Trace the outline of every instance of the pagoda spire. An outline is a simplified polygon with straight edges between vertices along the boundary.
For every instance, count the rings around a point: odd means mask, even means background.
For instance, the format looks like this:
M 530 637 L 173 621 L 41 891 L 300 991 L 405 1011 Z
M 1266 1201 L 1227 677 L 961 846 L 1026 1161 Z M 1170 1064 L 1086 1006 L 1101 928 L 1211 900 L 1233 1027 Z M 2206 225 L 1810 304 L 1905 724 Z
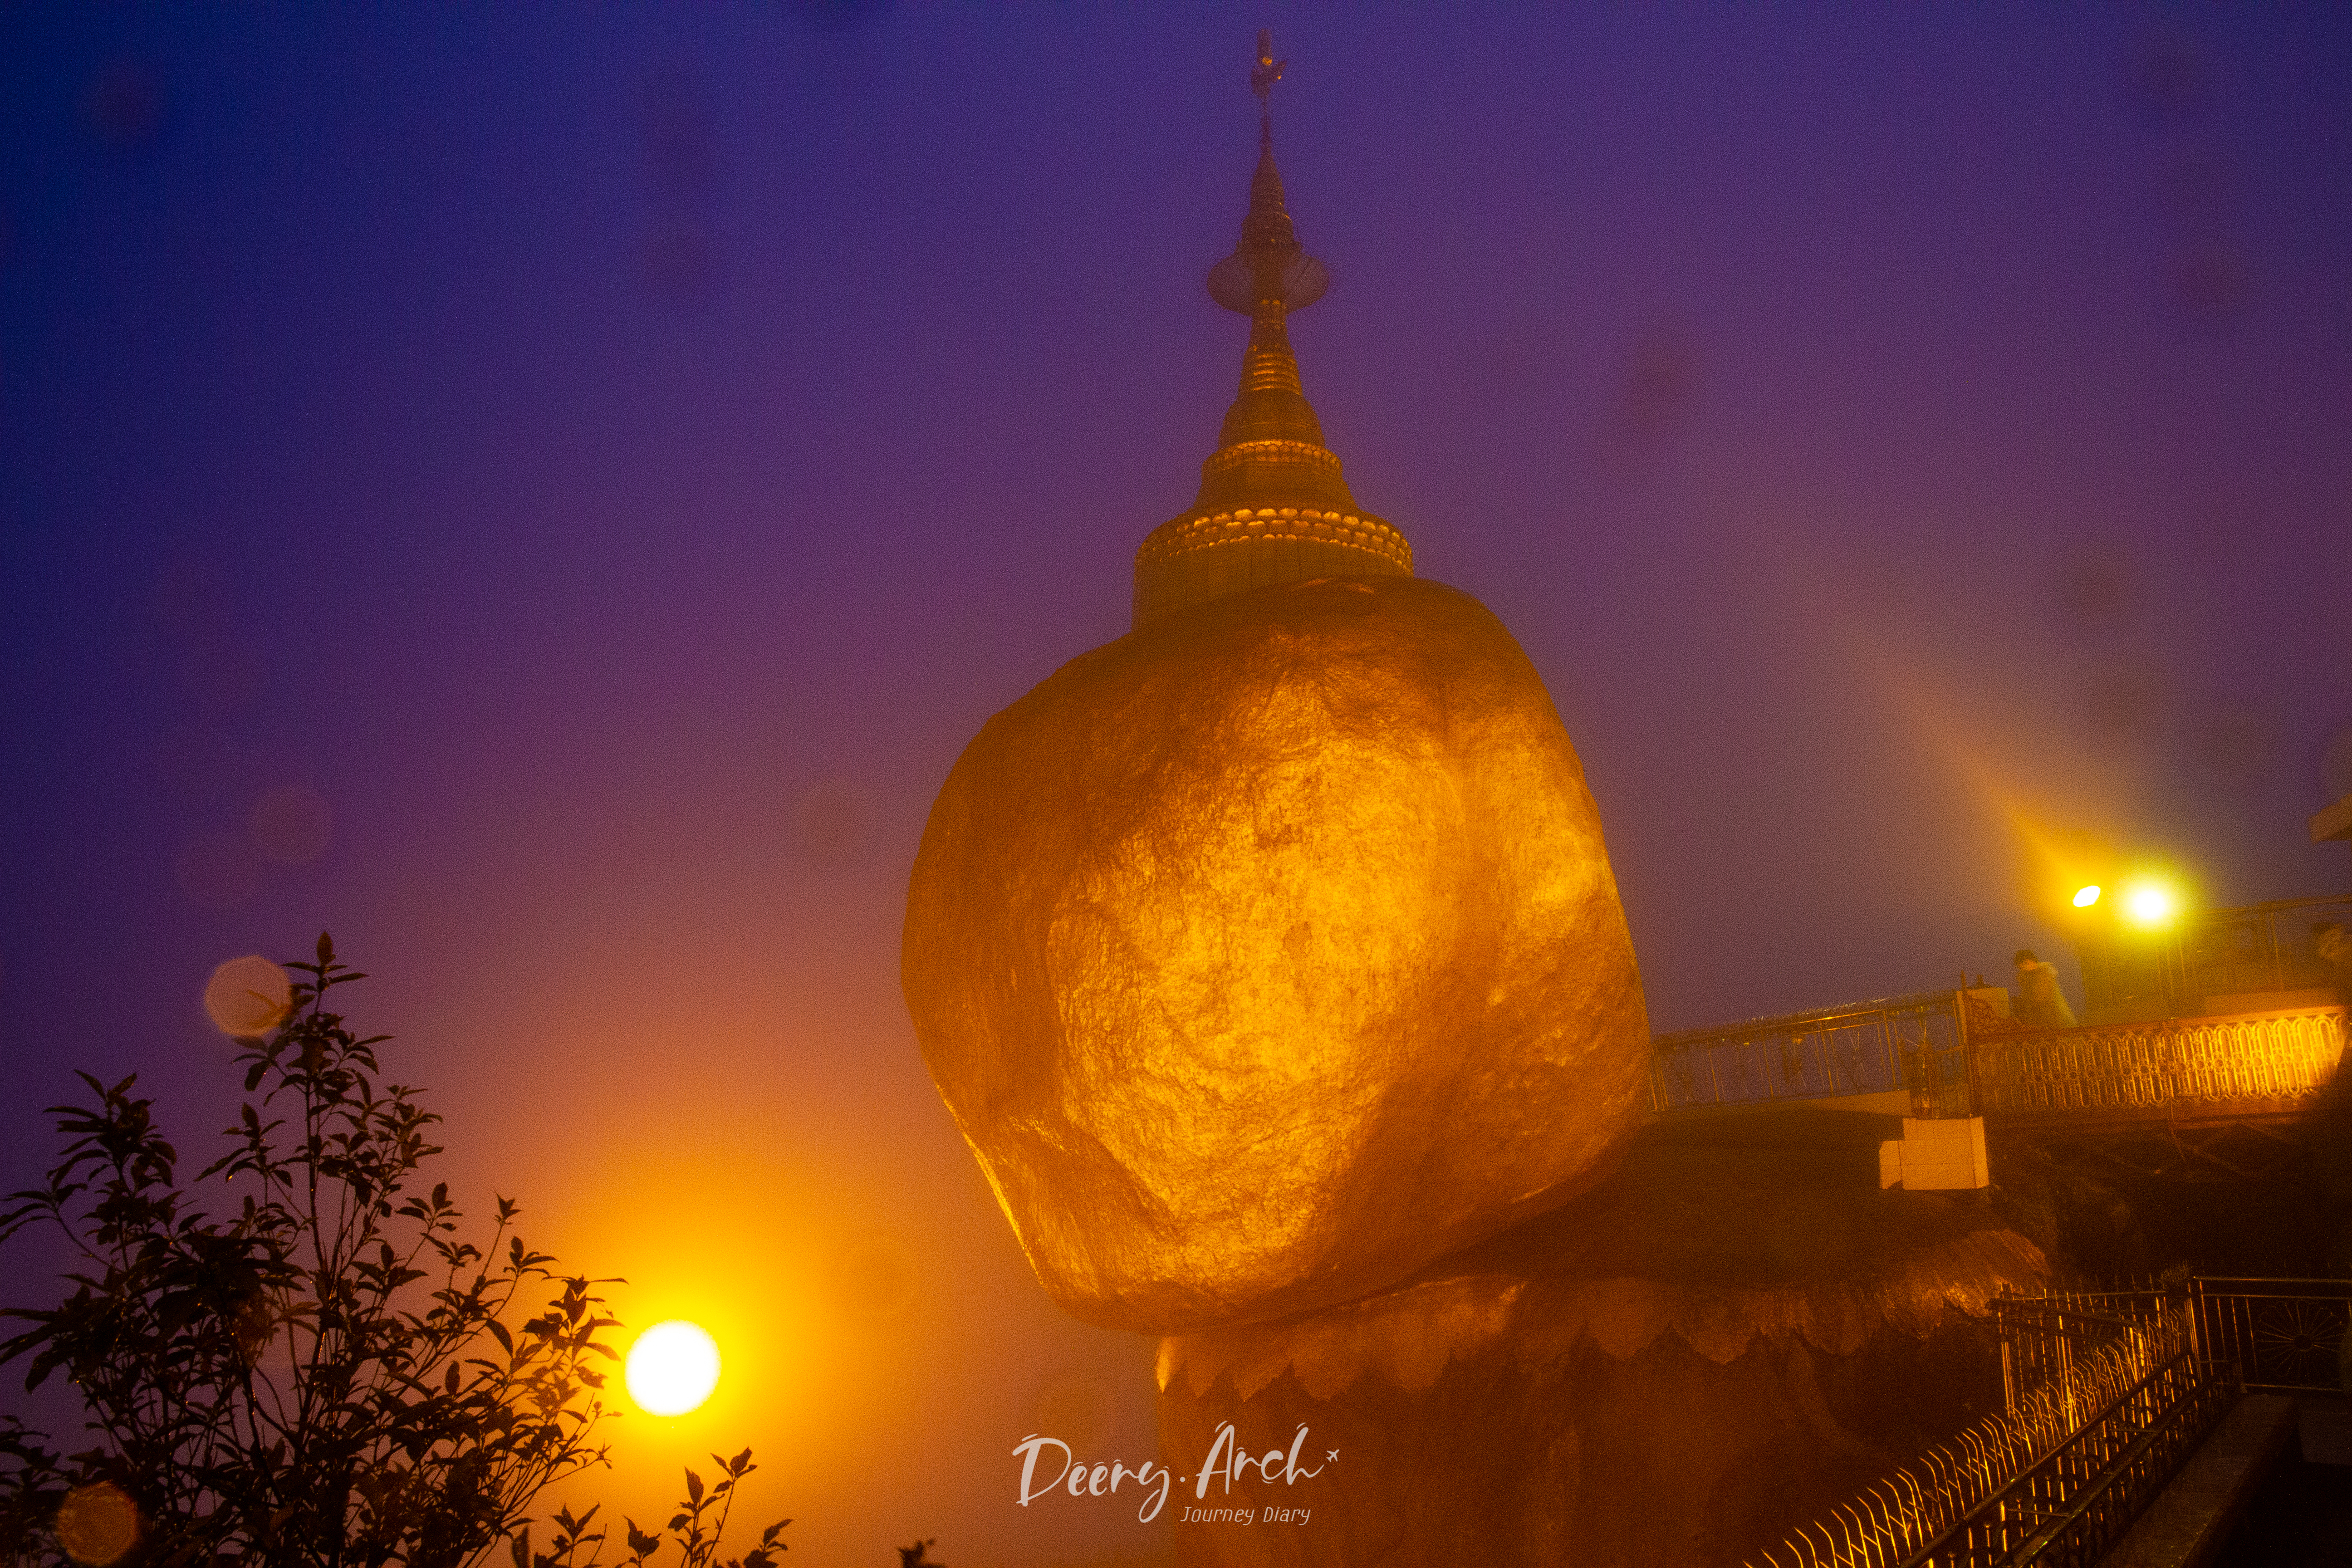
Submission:
M 1287 330 L 1288 316 L 1319 300 L 1330 283 L 1328 270 L 1298 242 L 1272 145 L 1271 91 L 1287 64 L 1274 58 L 1269 31 L 1261 31 L 1250 84 L 1261 101 L 1259 152 L 1238 243 L 1207 275 L 1207 289 L 1213 301 L 1252 321 L 1237 395 L 1223 418 L 1218 447 L 1202 465 L 1202 483 L 1192 510 L 1154 531 L 1138 553 L 1134 612 L 1138 625 L 1195 602 L 1259 586 L 1325 576 L 1411 574 L 1411 549 L 1398 531 L 1358 508 L 1304 391 Z
M 1297 240 L 1273 149 L 1270 97 L 1286 64 L 1274 59 L 1269 30 L 1261 30 L 1250 84 L 1261 101 L 1259 157 L 1251 184 L 1250 201 L 1235 250 L 1209 271 L 1207 290 L 1219 305 L 1252 318 L 1251 334 L 1244 362 L 1239 397 L 1226 418 L 1221 446 L 1249 439 L 1290 438 L 1323 445 L 1319 425 L 1303 395 L 1297 360 L 1286 330 L 1288 313 L 1312 305 L 1327 290 L 1330 278 L 1323 263 L 1307 254 Z

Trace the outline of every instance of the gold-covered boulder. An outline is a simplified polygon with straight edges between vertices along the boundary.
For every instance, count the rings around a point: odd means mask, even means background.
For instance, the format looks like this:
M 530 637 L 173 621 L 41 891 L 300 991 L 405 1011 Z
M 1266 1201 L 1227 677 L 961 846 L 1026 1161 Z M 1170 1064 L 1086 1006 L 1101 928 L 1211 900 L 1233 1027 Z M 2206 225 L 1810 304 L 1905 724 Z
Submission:
M 1536 670 L 1496 618 L 1467 595 L 1422 579 L 1315 581 L 1216 600 L 1158 620 L 1066 666 L 987 724 L 958 761 L 934 805 L 912 875 L 903 947 L 903 986 L 928 1064 L 1046 1289 L 1072 1314 L 1104 1326 L 1163 1333 L 1274 1317 L 1353 1299 L 1569 1198 L 1595 1182 L 1639 1113 L 1649 1044 L 1641 987 L 1597 814 L 1574 752 Z

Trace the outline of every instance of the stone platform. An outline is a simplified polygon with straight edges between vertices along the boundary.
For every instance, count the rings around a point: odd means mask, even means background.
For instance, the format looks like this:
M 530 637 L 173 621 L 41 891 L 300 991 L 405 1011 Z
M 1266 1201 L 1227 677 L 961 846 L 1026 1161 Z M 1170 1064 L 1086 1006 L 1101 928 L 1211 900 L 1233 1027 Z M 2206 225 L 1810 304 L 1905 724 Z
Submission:
M 1580 1201 L 1431 1266 L 1392 1290 L 1315 1314 L 1166 1339 L 1160 1356 L 1161 1455 L 1189 1483 L 1169 1500 L 1180 1563 L 1363 1568 L 1448 1562 L 1712 1568 L 1738 1563 L 1789 1528 L 1998 1405 L 1998 1354 L 1982 1312 L 2000 1289 L 2036 1290 L 2047 1281 L 2042 1253 L 1996 1218 L 1986 1194 L 1880 1191 L 1875 1151 L 1891 1118 L 1804 1111 L 1696 1128 L 1649 1128 L 1608 1180 Z M 1258 1456 L 1299 1442 L 1299 1459 L 1199 1484 L 1194 1478 L 1228 1423 L 1234 1444 Z

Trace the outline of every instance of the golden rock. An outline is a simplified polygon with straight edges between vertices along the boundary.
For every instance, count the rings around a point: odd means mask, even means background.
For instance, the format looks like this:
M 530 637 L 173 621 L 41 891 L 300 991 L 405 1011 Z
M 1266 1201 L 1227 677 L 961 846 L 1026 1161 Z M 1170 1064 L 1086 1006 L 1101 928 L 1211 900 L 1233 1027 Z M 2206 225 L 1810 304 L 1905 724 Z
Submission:
M 1423 580 L 1391 576 L 1307 582 L 1213 600 L 1167 615 L 1067 665 L 987 724 L 956 763 L 932 811 L 911 879 L 903 947 L 904 990 L 929 1066 L 1046 1289 L 1073 1315 L 1109 1327 L 1169 1333 L 1274 1317 L 1352 1300 L 1570 1197 L 1593 1183 L 1639 1114 L 1649 1041 L 1638 975 L 1595 809 L 1573 750 L 1535 669 L 1495 616 L 1465 594 Z

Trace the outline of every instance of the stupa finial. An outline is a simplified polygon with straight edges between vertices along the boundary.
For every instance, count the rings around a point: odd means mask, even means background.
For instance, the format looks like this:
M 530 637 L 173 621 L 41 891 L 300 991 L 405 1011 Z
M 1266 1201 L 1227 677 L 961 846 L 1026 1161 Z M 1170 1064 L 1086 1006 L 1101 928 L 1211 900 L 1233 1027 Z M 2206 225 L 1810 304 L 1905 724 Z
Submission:
M 1261 101 L 1261 149 L 1271 151 L 1271 121 L 1270 100 L 1272 89 L 1281 79 L 1287 61 L 1277 61 L 1273 55 L 1270 29 L 1261 29 L 1258 36 L 1257 55 L 1250 78 L 1252 89 Z
M 1217 304 L 1252 319 L 1238 394 L 1223 419 L 1218 447 L 1203 464 L 1202 484 L 1192 510 L 1153 531 L 1137 555 L 1135 609 L 1138 625 L 1209 597 L 1318 576 L 1411 574 L 1411 549 L 1394 528 L 1358 508 L 1303 390 L 1286 318 L 1323 297 L 1329 272 L 1298 243 L 1272 147 L 1270 97 L 1287 63 L 1275 58 L 1269 29 L 1260 31 L 1249 84 L 1261 101 L 1260 150 L 1238 244 L 1207 274 L 1207 290 Z
M 1225 421 L 1224 444 L 1255 438 L 1290 438 L 1321 444 L 1320 428 L 1303 397 L 1297 362 L 1286 334 L 1286 315 L 1318 300 L 1329 285 L 1325 265 L 1307 254 L 1297 241 L 1271 144 L 1270 94 L 1287 64 L 1274 58 L 1269 30 L 1261 30 L 1250 82 L 1262 105 L 1260 154 L 1252 182 L 1249 205 L 1235 250 L 1210 269 L 1207 289 L 1219 305 L 1252 318 L 1252 333 L 1241 379 L 1240 396 Z
M 1274 59 L 1269 30 L 1261 29 L 1250 82 L 1262 105 L 1260 156 L 1252 182 L 1250 204 L 1235 251 L 1213 268 L 1208 279 L 1208 290 L 1219 305 L 1257 318 L 1272 304 L 1284 312 L 1301 309 L 1319 299 L 1329 283 L 1324 264 L 1306 255 L 1297 240 L 1272 148 L 1270 101 L 1272 89 L 1281 79 L 1287 62 Z
M 1269 102 L 1272 87 L 1281 79 L 1286 62 L 1276 60 L 1273 54 L 1270 29 L 1260 29 L 1258 36 L 1256 62 L 1251 73 L 1252 89 L 1264 103 Z

